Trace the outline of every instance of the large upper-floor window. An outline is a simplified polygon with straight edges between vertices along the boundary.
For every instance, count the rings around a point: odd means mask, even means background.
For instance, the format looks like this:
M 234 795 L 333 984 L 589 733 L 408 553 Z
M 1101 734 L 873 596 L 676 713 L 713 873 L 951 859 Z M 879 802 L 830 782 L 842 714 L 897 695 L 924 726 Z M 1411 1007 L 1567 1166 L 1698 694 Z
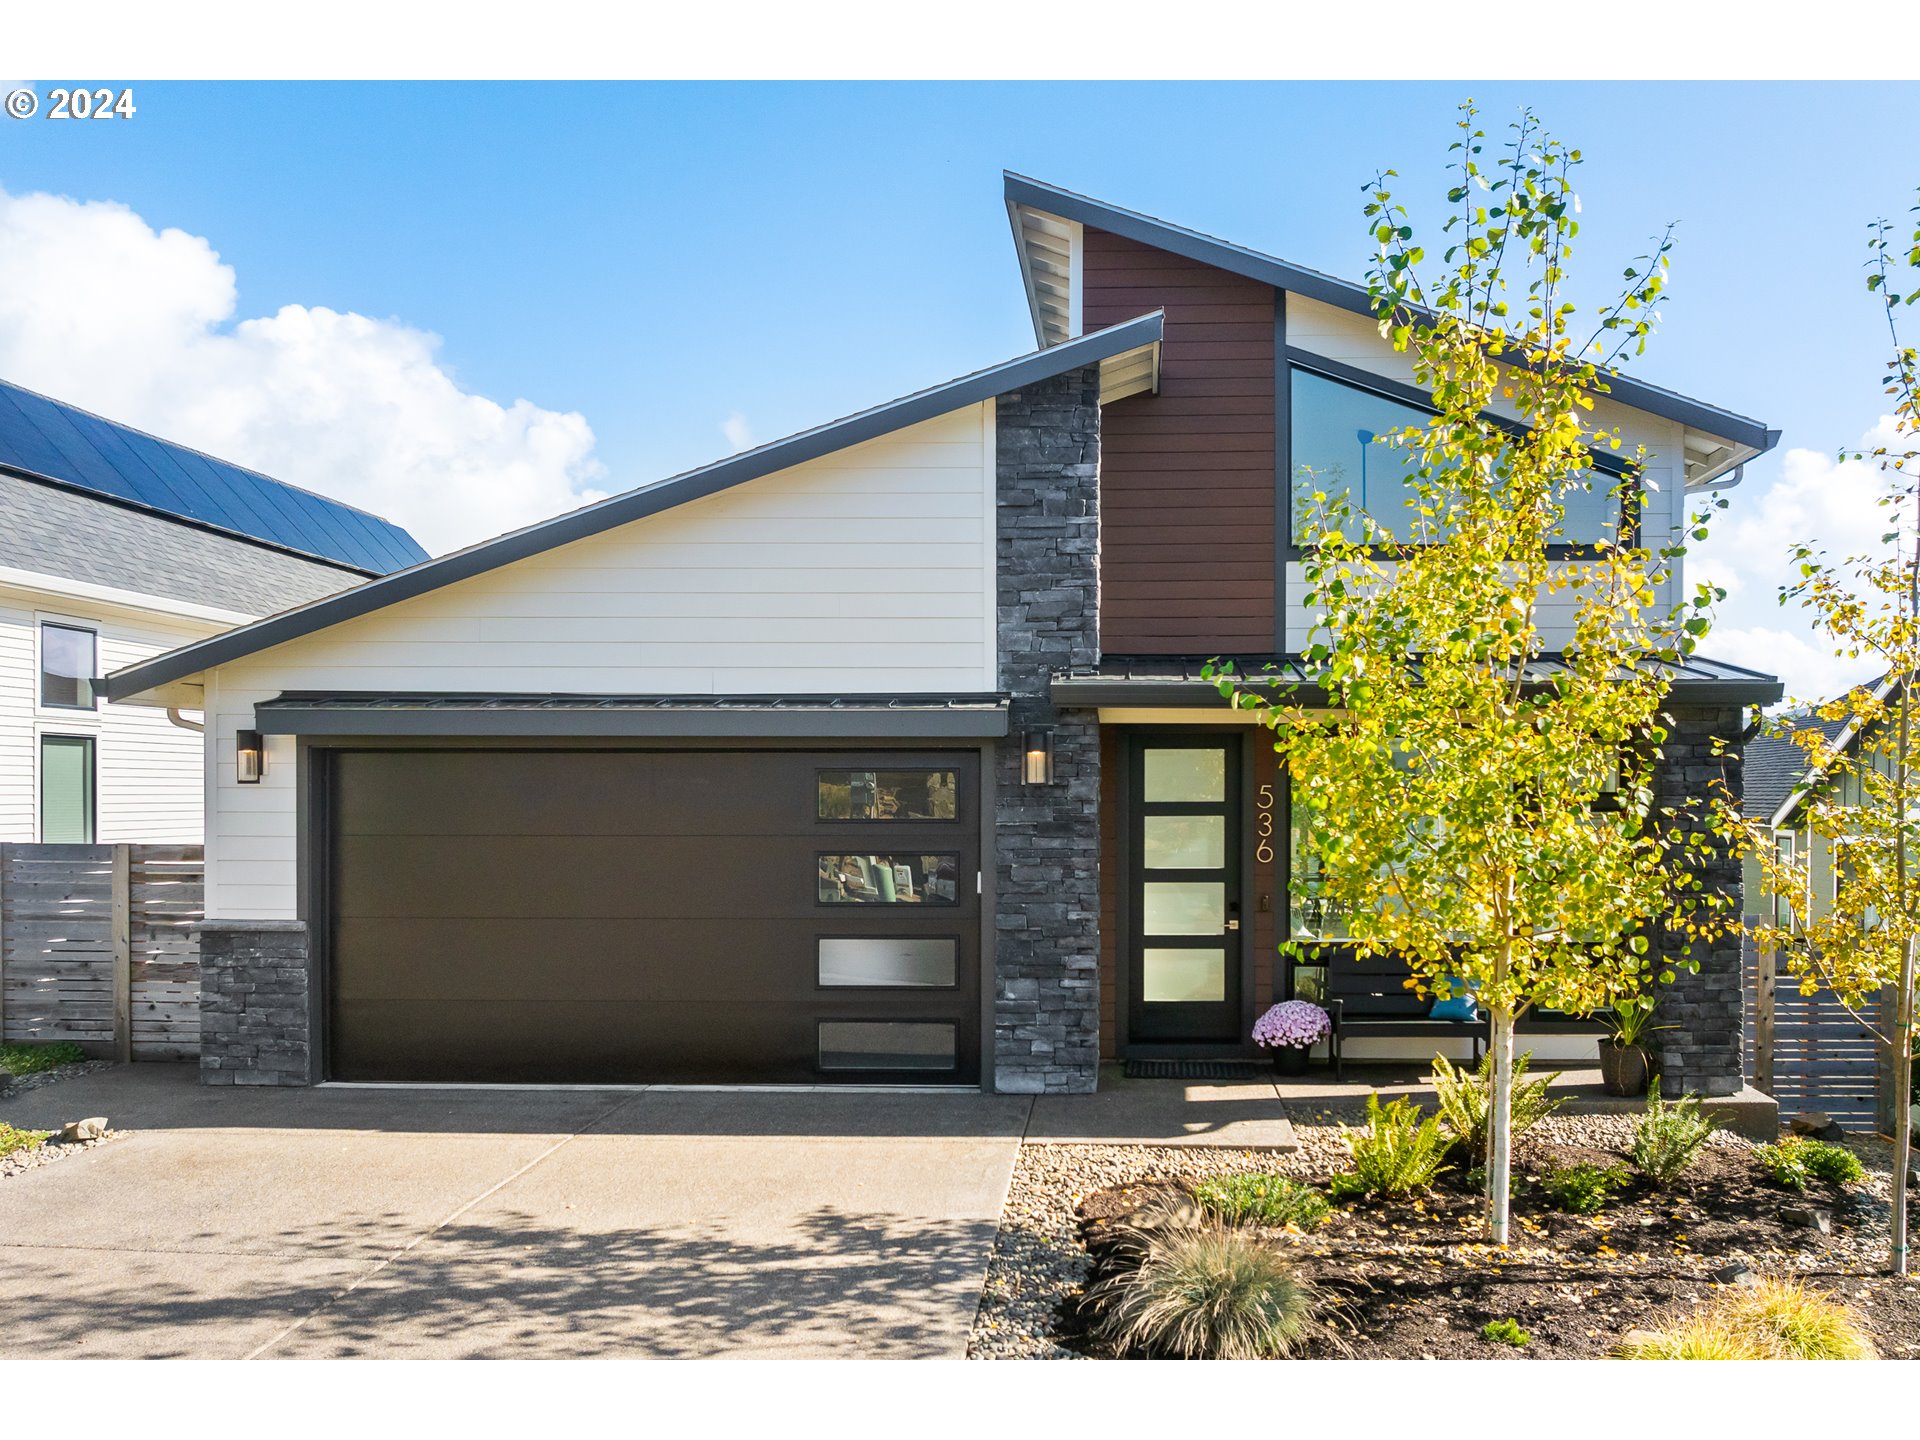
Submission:
M 1433 412 L 1295 365 L 1291 372 L 1292 523 L 1294 544 L 1303 543 L 1310 533 L 1316 492 L 1333 500 L 1345 496 L 1353 511 L 1352 537 L 1359 538 L 1361 516 L 1370 517 L 1378 530 L 1399 541 L 1415 540 L 1422 527 L 1417 512 L 1418 457 L 1410 448 L 1384 443 L 1386 436 L 1430 423 Z M 1619 535 L 1621 514 L 1620 479 L 1597 468 L 1589 473 L 1587 489 L 1573 488 L 1563 498 L 1562 544 L 1587 545 Z
M 95 708 L 94 679 L 96 674 L 97 638 L 94 631 L 81 627 L 44 621 L 40 628 L 39 701 L 43 707 L 91 710 Z

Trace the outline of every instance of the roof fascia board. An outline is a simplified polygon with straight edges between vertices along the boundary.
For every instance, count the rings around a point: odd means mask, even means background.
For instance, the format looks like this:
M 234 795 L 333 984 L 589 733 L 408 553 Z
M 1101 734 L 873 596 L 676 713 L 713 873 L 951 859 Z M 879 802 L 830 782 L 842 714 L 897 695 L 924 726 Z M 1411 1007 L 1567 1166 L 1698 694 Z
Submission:
M 95 583 L 36 571 L 0 566 L 0 585 L 32 592 L 60 601 L 83 600 L 92 603 L 140 613 L 208 621 L 222 625 L 242 624 L 257 618 L 256 613 L 230 610 L 189 601 Z
M 1106 677 L 1057 677 L 1051 682 L 1051 697 L 1056 705 L 1084 708 L 1111 707 L 1228 708 L 1228 704 L 1215 687 L 1203 681 L 1169 680 L 1129 680 Z M 1780 699 L 1781 684 L 1758 677 L 1753 680 L 1673 680 L 1668 696 L 1677 704 L 1764 705 Z M 1304 685 L 1283 689 L 1285 700 L 1312 708 L 1326 705 L 1328 699 L 1320 686 Z
M 1366 287 L 1318 272 L 1136 212 L 1006 171 L 1003 184 L 1010 209 L 1022 205 L 1093 227 L 1373 319 L 1374 309 Z M 1776 446 L 1780 433 L 1750 419 L 1617 373 L 1606 376 L 1607 397 L 1629 406 L 1765 452 Z M 1029 285 L 1029 304 L 1038 319 Z
M 833 708 L 622 709 L 596 708 L 509 709 L 440 707 L 409 709 L 295 707 L 281 710 L 269 702 L 255 707 L 255 727 L 263 733 L 309 737 L 404 738 L 463 737 L 532 738 L 567 737 L 612 738 L 859 738 L 992 739 L 1009 733 L 1008 709 L 1004 704 L 958 709 L 915 709 L 850 705 Z
M 405 600 L 713 494 L 1104 359 L 1163 338 L 1163 315 L 1155 311 L 769 444 L 366 583 L 358 587 L 123 669 L 105 679 L 106 697 L 116 701 Z

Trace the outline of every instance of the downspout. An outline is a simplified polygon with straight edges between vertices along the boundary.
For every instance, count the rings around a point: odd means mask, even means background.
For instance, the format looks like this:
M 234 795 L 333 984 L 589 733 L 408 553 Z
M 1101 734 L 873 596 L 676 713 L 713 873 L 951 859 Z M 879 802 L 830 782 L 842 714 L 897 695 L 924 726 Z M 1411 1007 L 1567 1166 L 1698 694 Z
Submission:
M 186 718 L 179 707 L 168 706 L 165 713 L 169 722 L 177 727 L 196 732 L 204 732 L 204 721 L 194 721 Z

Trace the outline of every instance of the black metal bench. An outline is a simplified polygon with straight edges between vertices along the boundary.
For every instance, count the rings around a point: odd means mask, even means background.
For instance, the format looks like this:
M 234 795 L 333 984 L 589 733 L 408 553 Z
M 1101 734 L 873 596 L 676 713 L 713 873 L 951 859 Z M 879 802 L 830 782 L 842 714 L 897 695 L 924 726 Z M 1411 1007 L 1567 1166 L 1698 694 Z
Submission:
M 1490 1023 L 1484 1010 L 1477 1010 L 1475 1020 L 1434 1019 L 1428 1014 L 1432 1001 L 1405 987 L 1408 970 L 1404 962 L 1387 957 L 1359 960 L 1349 955 L 1329 958 L 1326 967 L 1326 998 L 1322 1001 L 1333 1023 L 1328 1044 L 1336 1081 L 1343 1081 L 1343 1040 L 1350 1038 L 1387 1038 L 1430 1037 L 1434 1039 L 1467 1038 L 1472 1041 L 1473 1064 L 1479 1064 L 1484 1046 L 1490 1042 Z

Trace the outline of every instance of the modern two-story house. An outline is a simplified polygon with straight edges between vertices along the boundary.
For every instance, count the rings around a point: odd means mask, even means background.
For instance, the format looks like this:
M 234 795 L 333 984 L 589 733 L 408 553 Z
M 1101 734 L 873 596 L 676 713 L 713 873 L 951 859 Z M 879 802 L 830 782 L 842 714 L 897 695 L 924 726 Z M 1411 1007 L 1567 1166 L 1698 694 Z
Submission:
M 117 671 L 106 683 L 117 704 L 203 708 L 210 775 L 202 1068 L 210 1081 L 862 1082 L 973 1085 L 1008 1091 L 1093 1089 L 1102 1058 L 1245 1057 L 1253 1017 L 1306 979 L 1275 957 L 1283 930 L 1339 950 L 1338 926 L 1314 907 L 1311 827 L 1295 827 L 1270 746 L 1198 674 L 1210 655 L 1285 665 L 1305 631 L 1289 489 L 1298 467 L 1349 467 L 1363 500 L 1398 483 L 1391 469 L 1368 473 L 1365 439 L 1426 413 L 1405 363 L 1376 334 L 1363 287 L 1011 175 L 1004 192 L 1039 349 L 1032 353 Z M 1598 416 L 1650 451 L 1637 524 L 1674 527 L 1684 490 L 1732 484 L 1776 434 L 1729 411 L 1623 379 Z M 1780 694 L 1770 677 L 1699 659 L 1677 677 L 1660 785 L 1674 795 L 1738 778 L 1747 710 Z M 1663 1040 L 1670 1083 L 1720 1093 L 1741 1085 L 1738 951 L 1716 953 L 1672 995 Z M 1739 887 L 1731 859 L 1712 881 Z
M 81 844 L 123 842 L 200 843 L 204 802 L 202 742 L 196 714 L 103 704 L 97 677 L 199 639 L 353 586 L 426 558 L 426 552 L 401 528 L 364 512 L 11 384 L 0 381 L 0 841 Z

